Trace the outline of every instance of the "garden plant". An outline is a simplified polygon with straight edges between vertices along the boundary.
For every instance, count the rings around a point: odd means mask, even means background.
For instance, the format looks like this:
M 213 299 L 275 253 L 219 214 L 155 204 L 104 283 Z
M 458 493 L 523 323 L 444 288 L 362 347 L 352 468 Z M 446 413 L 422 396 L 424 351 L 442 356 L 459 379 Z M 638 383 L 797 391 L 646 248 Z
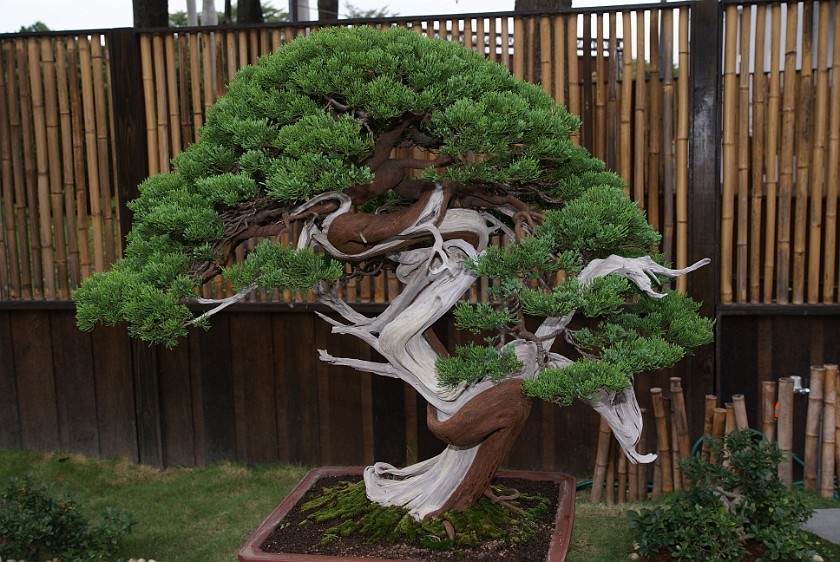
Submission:
M 649 462 L 654 456 L 635 452 L 642 421 L 632 386 L 634 374 L 674 365 L 691 348 L 711 341 L 711 321 L 697 315 L 698 304 L 680 293 L 655 290 L 654 284 L 704 265 L 705 260 L 682 270 L 670 269 L 656 253 L 660 238 L 625 191 L 625 182 L 569 139 L 580 123 L 537 86 L 515 79 L 508 70 L 459 44 L 425 38 L 405 29 L 329 28 L 296 40 L 241 71 L 209 112 L 199 141 L 174 159 L 174 172 L 151 177 L 139 187 L 140 196 L 129 204 L 134 216 L 124 258 L 106 272 L 89 277 L 75 293 L 78 326 L 89 331 L 96 323 L 125 324 L 131 336 L 170 347 L 193 326 L 207 326 L 212 315 L 258 289 L 309 291 L 342 319 L 324 317 L 336 333 L 353 335 L 373 347 L 383 361 L 336 357 L 320 349 L 322 361 L 406 381 L 428 402 L 428 428 L 448 445 L 440 455 L 402 469 L 381 462 L 365 469 L 366 496 L 377 504 L 402 506 L 417 520 L 472 505 L 482 496 L 524 424 L 534 398 L 565 405 L 578 398 L 592 405 L 608 422 L 631 462 Z M 342 286 L 352 278 L 377 274 L 391 269 L 403 287 L 380 314 L 366 317 L 340 298 Z M 452 310 L 458 328 L 479 334 L 483 342 L 447 350 L 430 327 Z M 232 297 L 199 299 L 200 287 L 220 275 L 235 288 Z M 484 304 L 465 304 L 462 297 L 482 276 L 490 280 Z M 243 260 L 235 259 L 237 248 L 250 247 Z M 282 242 L 291 233 L 294 244 Z

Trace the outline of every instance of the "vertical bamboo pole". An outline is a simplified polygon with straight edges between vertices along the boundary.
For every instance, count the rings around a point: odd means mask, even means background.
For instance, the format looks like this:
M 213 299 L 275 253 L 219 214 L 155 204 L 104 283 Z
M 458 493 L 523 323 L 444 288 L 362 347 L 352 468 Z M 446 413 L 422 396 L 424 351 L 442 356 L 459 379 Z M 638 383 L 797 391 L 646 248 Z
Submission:
M 688 263 L 688 153 L 689 117 L 691 109 L 689 105 L 689 74 L 690 70 L 689 57 L 689 10 L 681 7 L 679 15 L 679 72 L 678 93 L 677 132 L 675 141 L 676 147 L 676 177 L 675 181 L 676 203 L 676 260 L 677 268 L 687 267 Z M 677 279 L 677 290 L 683 292 L 687 290 L 687 276 L 682 276 Z
M 827 139 L 828 111 L 828 90 L 829 86 L 828 63 L 829 27 L 829 2 L 820 2 L 819 6 L 817 50 L 817 63 L 814 131 L 812 161 L 810 168 L 810 208 L 808 254 L 807 303 L 818 303 L 820 295 L 820 267 L 822 232 L 822 204 L 824 192 L 825 159 Z M 835 88 L 840 87 L 835 83 Z
M 79 77 L 76 72 L 69 72 L 69 83 L 70 109 L 72 125 L 73 179 L 75 187 L 75 212 L 81 274 L 82 278 L 88 277 L 91 273 L 91 260 L 90 251 L 87 206 L 87 184 L 85 170 L 83 107 L 80 94 Z M 68 67 L 73 69 L 78 67 L 77 39 L 73 38 L 67 44 L 68 58 Z
M 665 408 L 662 396 L 662 388 L 655 387 L 650 389 L 652 404 L 655 420 L 657 439 L 657 446 L 658 456 L 660 463 L 662 479 L 662 492 L 667 493 L 674 491 L 674 486 L 668 430 L 667 425 Z
M 509 69 L 511 68 L 510 51 L 511 42 L 510 29 L 510 19 L 504 16 L 501 20 L 501 64 Z M 446 31 L 445 28 L 440 31 L 444 36 Z
M 713 433 L 713 427 L 714 413 L 717 402 L 717 397 L 714 395 L 705 395 L 704 419 L 703 434 L 704 438 L 701 447 L 701 460 L 705 461 L 709 461 L 709 447 L 708 442 L 704 437 L 711 437 Z
M 790 268 L 791 209 L 795 139 L 795 131 L 797 118 L 796 73 L 796 65 L 797 3 L 787 4 L 787 25 L 785 35 L 785 54 L 783 92 L 781 152 L 780 159 L 777 249 L 776 301 L 780 304 L 787 304 L 790 299 Z
M 691 447 L 689 431 L 687 421 L 687 416 L 684 393 L 681 385 L 681 381 L 680 377 L 670 377 L 670 384 L 671 398 L 675 416 L 675 425 L 677 437 L 676 447 L 679 451 L 679 456 L 681 459 L 689 457 Z
M 607 122 L 606 145 L 606 160 L 608 168 L 614 170 L 618 168 L 618 115 L 617 111 L 618 103 L 618 75 L 620 70 L 618 52 L 616 13 L 610 13 L 608 22 L 609 30 L 608 49 L 609 61 L 606 118 Z
M 151 37 L 143 32 L 140 36 L 141 70 L 144 89 L 144 97 L 147 144 L 147 154 L 149 175 L 155 175 L 160 172 L 159 161 L 157 122 L 155 100 L 154 79 L 152 65 Z
M 577 44 L 577 14 L 569 14 L 567 20 L 567 31 L 566 35 L 567 45 L 566 51 L 568 66 L 569 100 L 569 110 L 573 115 L 581 115 L 581 80 L 578 67 Z M 569 137 L 574 145 L 581 145 L 581 134 L 579 129 Z
M 156 129 L 158 153 L 158 165 L 161 173 L 168 173 L 170 169 L 169 161 L 171 155 L 169 125 L 169 113 L 167 99 L 166 69 L 164 60 L 163 39 L 160 34 L 155 34 L 152 38 L 152 56 L 156 114 Z
M 820 492 L 823 497 L 833 497 L 834 493 L 835 455 L 836 441 L 835 429 L 837 421 L 836 406 L 836 396 L 838 380 L 838 365 L 834 364 L 824 364 L 825 372 L 823 407 L 821 466 L 820 471 L 821 477 Z
M 727 414 L 727 410 L 724 408 L 715 408 L 714 412 L 712 430 L 712 436 L 715 441 L 720 442 L 724 439 Z M 709 451 L 709 463 L 716 464 L 724 460 L 716 457 L 715 451 L 711 449 Z
M 634 137 L 634 174 L 633 182 L 634 194 L 633 198 L 641 210 L 645 208 L 644 189 L 646 180 L 645 169 L 646 143 L 645 145 L 646 121 L 645 54 L 645 24 L 644 11 L 638 10 L 636 14 L 637 31 L 636 38 L 636 73 L 635 80 Z
M 204 114 L 206 117 L 208 111 L 213 104 L 216 98 L 216 86 L 214 83 L 214 74 L 213 57 L 214 53 L 213 34 L 209 31 L 202 31 L 200 35 L 202 76 L 203 82 L 203 100 Z M 255 49 L 250 50 L 254 57 L 256 56 Z
M 731 303 L 733 299 L 732 278 L 732 270 L 734 218 L 734 196 L 737 179 L 736 139 L 737 135 L 737 78 L 736 71 L 737 49 L 736 43 L 737 31 L 737 5 L 731 4 L 726 6 L 724 23 L 725 27 L 724 63 L 723 138 L 722 143 L 723 175 L 722 182 L 720 235 L 721 239 L 720 272 L 720 297 L 723 304 Z
M 536 62 L 535 49 L 537 40 L 536 29 L 536 16 L 530 16 L 527 18 L 526 51 L 526 68 L 527 80 L 532 83 L 536 84 L 535 75 L 537 60 Z M 457 22 L 455 24 L 457 27 Z
M 674 194 L 674 80 L 673 57 L 673 9 L 663 10 L 662 27 L 662 42 L 663 78 L 662 95 L 663 112 L 662 123 L 663 171 L 663 208 L 662 217 L 663 253 L 667 262 L 674 263 Z
M 762 381 L 761 386 L 761 407 L 762 423 L 761 430 L 768 442 L 774 442 L 775 438 L 775 407 L 776 385 L 775 381 Z
M 56 40 L 56 74 L 60 129 L 61 174 L 63 183 L 60 187 L 63 192 L 69 267 L 70 287 L 77 287 L 81 280 L 81 274 L 79 248 L 75 211 L 72 126 L 67 75 L 67 68 L 76 68 L 71 63 L 63 40 Z M 75 39 L 70 38 L 71 43 Z
M 182 150 L 179 109 L 177 72 L 175 56 L 174 41 L 172 34 L 167 34 L 164 39 L 164 45 L 166 64 L 167 103 L 169 111 L 169 128 L 171 136 L 171 151 L 170 158 L 177 156 Z
M 663 493 L 662 487 L 663 483 L 663 476 L 661 464 L 661 458 L 658 454 L 654 463 L 653 472 L 653 476 L 651 494 L 652 499 L 659 498 Z
M 749 299 L 750 303 L 759 303 L 761 299 L 761 245 L 762 208 L 765 194 L 764 189 L 763 159 L 765 146 L 767 77 L 764 71 L 764 55 L 766 38 L 766 5 L 757 5 L 755 28 L 756 37 L 753 85 L 753 103 L 752 150 L 750 167 L 751 173 L 752 196 L 750 212 L 750 229 Z
M 61 160 L 59 134 L 58 109 L 56 74 L 56 60 L 53 50 L 53 39 L 43 36 L 40 40 L 40 55 L 42 63 L 46 125 L 46 140 L 48 147 L 49 188 L 52 219 L 50 226 L 53 232 L 55 261 L 57 280 L 57 297 L 61 299 L 69 299 L 68 267 L 66 237 L 67 230 L 64 213 L 64 199 L 62 191 Z M 62 66 L 64 61 L 59 61 Z
M 188 59 L 187 34 L 178 34 L 178 85 L 180 116 L 181 144 L 180 148 L 183 149 L 192 142 L 193 137 L 191 124 L 189 104 L 190 104 L 188 70 L 189 66 Z
M 18 238 L 18 233 L 15 222 L 14 193 L 14 183 L 11 144 L 11 132 L 8 114 L 7 98 L 9 94 L 5 78 L 5 72 L 0 72 L 0 186 L 3 204 L 3 226 L 5 230 L 5 237 L 8 247 L 6 256 L 9 266 L 8 292 L 3 294 L 3 298 L 17 298 L 21 296 L 20 272 L 20 259 L 15 242 Z M 8 43 L 3 41 L 0 45 L 0 60 L 1 62 Z M 11 68 L 8 74 L 12 74 Z
M 737 177 L 737 218 L 736 265 L 736 286 L 735 299 L 740 303 L 747 302 L 747 264 L 749 221 L 748 205 L 750 166 L 750 76 L 751 10 L 749 6 L 742 8 L 740 34 L 740 57 L 738 93 L 738 123 L 737 140 L 738 144 Z
M 476 41 L 474 50 L 486 58 L 487 56 L 485 49 L 486 38 L 485 19 L 486 18 L 480 17 L 476 19 L 476 28 L 475 33 Z M 419 25 L 418 28 L 419 31 Z
M 840 41 L 835 39 L 833 43 L 831 72 L 835 82 L 831 90 L 828 158 L 826 182 L 825 245 L 823 264 L 823 303 L 840 302 L 840 294 L 835 301 L 834 295 L 835 279 L 835 266 L 838 262 L 837 257 L 837 226 L 838 184 L 840 184 L 840 85 L 837 80 L 840 75 Z M 840 10 L 835 9 L 833 30 L 840 30 Z
M 782 461 L 778 464 L 778 476 L 787 487 L 793 486 L 792 445 L 793 415 L 793 380 L 788 377 L 779 378 L 778 385 L 778 419 L 777 423 L 778 445 L 783 457 Z
M 30 38 L 27 42 L 30 88 L 32 103 L 32 113 L 37 173 L 37 204 L 40 232 L 40 244 L 43 268 L 44 284 L 44 297 L 48 299 L 56 299 L 55 263 L 52 236 L 50 205 L 50 192 L 48 150 L 43 90 L 41 78 L 41 61 L 38 39 Z
M 100 206 L 103 216 L 104 239 L 107 264 L 113 263 L 116 258 L 116 245 L 112 200 L 110 172 L 112 167 L 109 158 L 110 143 L 105 94 L 104 75 L 107 70 L 103 56 L 102 35 L 91 35 L 91 58 L 93 85 L 95 119 L 96 127 L 97 158 L 100 192 Z
M 606 116 L 605 63 L 603 45 L 604 40 L 603 17 L 596 14 L 594 18 L 596 29 L 596 53 L 595 76 L 595 104 L 594 111 L 595 115 L 594 146 L 594 155 L 603 161 L 607 161 L 606 141 Z
M 31 118 L 34 112 L 31 87 L 27 65 L 27 47 L 25 41 L 19 38 L 15 42 L 18 76 L 19 74 L 20 126 L 23 153 L 24 173 L 26 196 L 25 211 L 28 215 L 29 223 L 29 237 L 32 254 L 32 268 L 33 296 L 38 299 L 43 298 L 44 288 L 44 279 L 41 234 L 39 216 L 37 184 L 36 154 L 32 152 L 35 145 L 33 137 L 33 124 Z
M 627 501 L 628 485 L 628 466 L 627 458 L 618 447 L 617 478 L 618 483 L 617 492 L 617 504 L 623 504 Z
M 201 81 L 199 57 L 200 53 L 199 37 L 198 33 L 189 33 L 189 57 L 190 79 L 193 125 L 193 129 L 194 133 L 193 142 L 198 142 L 199 131 L 203 125 L 203 117 L 201 99 Z
M 632 104 L 633 82 L 633 57 L 630 48 L 632 41 L 631 12 L 626 11 L 622 14 L 623 32 L 623 42 L 624 48 L 622 54 L 623 58 L 619 126 L 619 173 L 625 183 L 625 192 L 630 195 L 630 187 L 635 180 L 632 176 Z M 638 180 L 643 182 L 643 177 Z
M 778 156 L 779 110 L 781 101 L 779 68 L 780 64 L 781 11 L 780 4 L 771 5 L 771 27 L 770 40 L 771 44 L 770 71 L 768 102 L 765 160 L 764 165 L 766 184 L 765 236 L 763 302 L 768 303 L 772 302 L 774 298 L 774 291 L 776 243 L 777 236 L 776 232 L 778 177 Z
M 550 20 L 548 16 L 541 16 L 539 28 L 540 54 L 540 82 L 543 89 L 550 95 L 552 94 L 552 65 L 551 32 Z
M 608 459 L 609 457 L 605 479 L 606 480 L 605 487 L 605 499 L 608 506 L 614 505 L 615 501 L 615 454 L 616 444 L 615 440 L 611 438 Z
M 644 501 L 647 499 L 648 483 L 648 465 L 639 463 L 631 465 L 635 467 L 637 476 L 635 490 L 631 487 L 630 493 L 632 501 Z M 648 451 L 647 438 L 647 431 L 642 430 L 637 450 L 644 452 Z M 642 408 L 640 410 L 643 420 L 649 417 L 646 409 Z
M 736 394 L 732 396 L 732 401 L 734 409 L 736 428 L 740 430 L 749 428 L 749 424 L 747 414 L 745 403 L 745 398 L 743 394 Z
M 596 462 L 591 493 L 591 502 L 596 503 L 601 501 L 604 491 L 604 482 L 606 475 L 609 458 L 610 442 L 612 434 L 608 424 L 602 417 L 600 421 L 596 458 Z
M 660 10 L 651 10 L 649 37 L 650 45 L 649 86 L 648 95 L 650 103 L 649 120 L 649 133 L 648 162 L 647 166 L 648 177 L 645 183 L 647 190 L 647 220 L 655 230 L 660 230 L 659 204 L 660 186 L 660 171 L 662 151 L 662 81 L 660 75 L 661 71 L 659 67 L 659 26 Z M 671 64 L 669 60 L 666 64 Z
M 560 105 L 565 105 L 566 98 L 565 93 L 566 78 L 565 65 L 564 18 L 561 14 L 556 14 L 553 20 L 554 32 L 554 39 L 553 43 L 554 53 L 553 59 L 554 77 L 554 85 L 553 89 L 555 102 Z
M 223 95 L 226 91 L 225 68 L 225 49 L 223 32 L 219 31 L 213 33 L 214 63 L 214 82 L 216 89 L 214 101 Z M 268 50 L 268 38 L 266 30 L 262 29 L 260 35 L 260 50 L 261 54 L 267 54 Z
M 803 64 L 801 64 L 798 99 L 799 105 L 796 118 L 796 173 L 795 184 L 796 190 L 794 224 L 793 276 L 793 302 L 798 305 L 805 302 L 806 243 L 808 228 L 807 219 L 810 171 L 812 163 L 811 154 L 813 127 L 812 118 L 814 94 L 812 60 L 813 3 L 805 1 L 802 5 L 802 42 L 801 51 Z
M 525 27 L 525 23 L 522 17 L 514 17 L 513 52 L 513 59 L 512 74 L 519 79 L 524 79 L 525 75 L 525 56 L 526 50 Z
M 678 434 L 677 421 L 677 416 L 674 410 L 674 402 L 672 395 L 664 399 L 666 406 L 666 410 L 670 415 L 671 445 L 674 491 L 680 491 L 684 488 L 681 468 L 680 463 L 681 456 L 680 451 L 680 438 Z
M 819 454 L 821 419 L 823 400 L 823 387 L 826 371 L 823 366 L 811 366 L 810 375 L 808 404 L 805 433 L 804 472 L 803 488 L 807 490 L 817 490 L 817 478 L 820 461 Z
M 85 144 L 88 175 L 88 201 L 93 239 L 93 254 L 94 268 L 96 272 L 103 272 L 105 267 L 104 222 L 101 207 L 101 186 L 98 165 L 96 130 L 96 119 L 91 66 L 91 49 L 87 38 L 83 36 L 79 38 L 79 52 L 81 75 Z
M 737 429 L 737 424 L 734 404 L 731 402 L 726 402 L 725 405 L 726 414 L 725 433 L 727 434 L 732 432 Z

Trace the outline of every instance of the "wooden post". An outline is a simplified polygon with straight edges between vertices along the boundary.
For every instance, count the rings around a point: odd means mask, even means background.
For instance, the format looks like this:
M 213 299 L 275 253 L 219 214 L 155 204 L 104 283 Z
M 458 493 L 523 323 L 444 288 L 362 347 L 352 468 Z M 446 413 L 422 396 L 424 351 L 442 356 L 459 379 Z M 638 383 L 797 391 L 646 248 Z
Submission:
M 673 492 L 674 488 L 669 440 L 666 418 L 665 409 L 662 397 L 662 388 L 655 387 L 650 389 L 655 420 L 657 437 L 657 450 L 660 463 L 662 479 L 662 491 L 666 493 Z
M 779 378 L 778 385 L 778 403 L 779 407 L 777 427 L 778 435 L 778 446 L 783 455 L 783 459 L 778 466 L 778 475 L 782 482 L 789 487 L 793 486 L 792 457 L 793 408 L 793 380 L 789 377 Z
M 804 478 L 803 487 L 807 490 L 815 490 L 817 486 L 817 478 L 819 463 L 820 420 L 823 403 L 823 386 L 826 370 L 821 366 L 810 366 L 810 389 L 806 421 L 805 438 L 804 471 Z
M 761 409 L 762 421 L 761 430 L 768 442 L 773 442 L 775 439 L 775 405 L 776 385 L 775 381 L 762 381 L 761 402 Z
M 822 445 L 821 462 L 821 479 L 820 492 L 823 497 L 833 497 L 834 491 L 835 457 L 836 441 L 835 428 L 837 423 L 836 406 L 836 393 L 838 381 L 838 364 L 825 364 L 825 373 L 823 407 Z

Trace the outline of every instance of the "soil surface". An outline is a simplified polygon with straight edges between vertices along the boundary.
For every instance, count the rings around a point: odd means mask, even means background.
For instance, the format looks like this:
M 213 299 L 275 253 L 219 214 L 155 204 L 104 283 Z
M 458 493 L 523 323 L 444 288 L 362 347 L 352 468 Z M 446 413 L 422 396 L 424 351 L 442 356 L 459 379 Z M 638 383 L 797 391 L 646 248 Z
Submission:
M 307 517 L 300 511 L 300 506 L 319 493 L 322 488 L 335 485 L 340 482 L 351 482 L 361 480 L 360 476 L 341 476 L 320 478 L 283 520 L 284 525 L 277 528 L 261 546 L 263 552 L 308 554 L 363 557 L 396 560 L 421 560 L 425 562 L 469 561 L 484 562 L 536 562 L 545 560 L 554 528 L 559 490 L 556 482 L 501 478 L 494 480 L 495 483 L 514 488 L 525 494 L 539 494 L 549 499 L 551 503 L 544 517 L 535 521 L 535 535 L 527 543 L 512 545 L 499 542 L 488 543 L 472 549 L 456 547 L 446 550 L 433 550 L 412 544 L 383 542 L 369 545 L 366 537 L 359 535 L 339 537 L 328 545 L 321 547 L 320 542 L 325 530 L 335 526 L 335 521 L 321 523 L 309 522 L 304 525 L 298 525 Z

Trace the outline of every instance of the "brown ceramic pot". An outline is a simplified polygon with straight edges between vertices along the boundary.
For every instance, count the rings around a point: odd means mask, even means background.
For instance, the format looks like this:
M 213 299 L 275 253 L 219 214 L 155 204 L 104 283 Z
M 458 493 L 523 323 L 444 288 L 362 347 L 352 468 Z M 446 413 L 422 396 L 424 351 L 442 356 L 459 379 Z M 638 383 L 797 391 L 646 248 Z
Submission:
M 293 490 L 263 522 L 240 550 L 238 556 L 240 562 L 338 562 L 347 561 L 370 562 L 396 562 L 383 559 L 288 553 L 273 553 L 263 552 L 260 547 L 288 513 L 300 500 L 313 484 L 323 477 L 361 475 L 363 469 L 359 467 L 322 467 L 309 472 Z M 547 562 L 563 562 L 566 557 L 573 527 L 576 484 L 574 478 L 566 474 L 558 473 L 521 471 L 499 471 L 496 476 L 503 477 L 557 482 L 559 490 L 558 507 L 555 522 L 555 528 L 545 560 Z

